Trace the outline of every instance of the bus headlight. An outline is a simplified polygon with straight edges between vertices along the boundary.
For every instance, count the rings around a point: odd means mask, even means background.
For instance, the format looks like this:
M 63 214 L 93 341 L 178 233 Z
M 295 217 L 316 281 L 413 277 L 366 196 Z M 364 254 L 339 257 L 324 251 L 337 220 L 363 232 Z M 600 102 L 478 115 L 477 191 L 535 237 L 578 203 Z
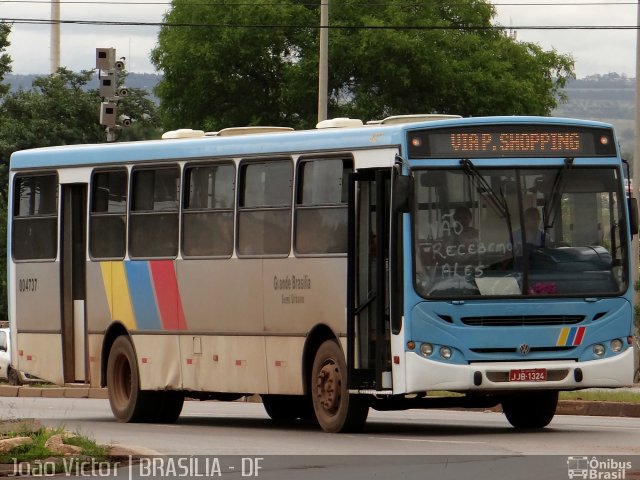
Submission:
M 451 348 L 444 346 L 440 348 L 440 355 L 443 359 L 447 360 L 451 358 L 452 354 Z
M 420 351 L 423 356 L 428 357 L 432 355 L 433 351 L 433 347 L 431 344 L 427 343 L 422 343 L 420 347 Z
M 593 347 L 593 352 L 596 356 L 600 357 L 604 356 L 605 352 L 605 348 L 604 345 L 600 344 L 595 344 Z
M 618 339 L 615 339 L 611 341 L 611 349 L 612 351 L 617 353 L 621 351 L 623 347 L 623 343 L 622 340 Z

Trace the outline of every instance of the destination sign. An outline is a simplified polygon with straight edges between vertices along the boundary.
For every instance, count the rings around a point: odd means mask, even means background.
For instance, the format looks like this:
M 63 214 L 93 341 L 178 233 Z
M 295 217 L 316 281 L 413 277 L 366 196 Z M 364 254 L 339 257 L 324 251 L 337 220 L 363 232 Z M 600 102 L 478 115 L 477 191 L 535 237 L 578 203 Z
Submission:
M 612 129 L 546 125 L 482 125 L 441 129 L 432 129 L 409 132 L 409 158 L 484 158 L 507 157 L 594 157 L 616 156 L 616 151 Z

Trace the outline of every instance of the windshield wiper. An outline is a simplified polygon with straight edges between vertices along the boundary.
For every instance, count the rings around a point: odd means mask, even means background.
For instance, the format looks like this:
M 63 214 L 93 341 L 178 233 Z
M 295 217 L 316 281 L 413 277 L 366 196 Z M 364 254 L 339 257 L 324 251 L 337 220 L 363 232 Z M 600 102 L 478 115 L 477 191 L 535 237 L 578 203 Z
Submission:
M 461 159 L 460 163 L 465 174 L 479 185 L 482 189 L 476 189 L 480 192 L 486 192 L 491 204 L 501 217 L 509 217 L 509 213 L 507 203 L 504 195 L 498 196 L 491 186 L 473 164 L 469 159 Z
M 512 245 L 514 244 L 513 231 L 510 212 L 505 195 L 501 188 L 500 195 L 498 195 L 492 187 L 477 169 L 469 159 L 461 159 L 460 162 L 462 168 L 465 173 L 471 180 L 476 182 L 480 188 L 476 188 L 478 192 L 485 192 L 490 204 L 494 209 L 506 222 L 509 234 L 509 238 Z
M 545 201 L 542 214 L 543 218 L 543 223 L 545 232 L 549 229 L 553 228 L 560 203 L 560 197 L 563 193 L 566 181 L 566 172 L 572 167 L 574 159 L 572 158 L 565 158 L 563 166 L 558 171 L 556 175 L 551 189 L 549 193 L 548 201 Z

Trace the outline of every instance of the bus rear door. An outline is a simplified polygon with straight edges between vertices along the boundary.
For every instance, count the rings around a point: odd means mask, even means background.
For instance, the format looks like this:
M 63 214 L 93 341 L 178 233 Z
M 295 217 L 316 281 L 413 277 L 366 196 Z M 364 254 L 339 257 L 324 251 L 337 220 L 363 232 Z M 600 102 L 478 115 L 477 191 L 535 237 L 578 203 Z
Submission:
M 85 303 L 86 295 L 85 275 L 86 249 L 86 218 L 87 184 L 63 184 L 61 188 L 62 197 L 61 270 L 62 300 L 63 304 L 62 333 L 64 377 L 65 383 L 78 382 L 86 382 L 87 376 L 86 341 Z

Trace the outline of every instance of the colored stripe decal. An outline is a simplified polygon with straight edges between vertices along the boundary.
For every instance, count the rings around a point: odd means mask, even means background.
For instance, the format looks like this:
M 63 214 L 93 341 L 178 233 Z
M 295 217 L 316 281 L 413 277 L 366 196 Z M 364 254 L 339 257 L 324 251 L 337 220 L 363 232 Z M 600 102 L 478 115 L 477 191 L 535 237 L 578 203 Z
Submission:
M 171 260 L 150 261 L 149 263 L 154 285 L 158 308 L 162 321 L 162 325 L 165 330 L 182 330 L 186 329 L 186 323 L 177 280 L 174 264 Z
M 556 345 L 557 346 L 577 346 L 581 344 L 584 338 L 586 331 L 586 327 L 566 327 L 561 329 Z
M 101 271 L 105 293 L 111 318 L 113 319 L 113 312 L 114 308 L 113 303 L 112 280 L 112 262 L 100 262 Z
M 112 320 L 121 321 L 127 329 L 136 329 L 136 323 L 128 288 L 123 262 L 116 261 L 114 262 L 101 262 L 101 268 L 105 290 L 108 302 Z
M 584 336 L 586 328 L 587 327 L 579 327 L 577 331 L 577 333 L 573 343 L 573 345 L 579 345 L 582 343 Z
M 146 330 L 160 330 L 162 326 L 157 308 L 149 270 L 149 263 L 145 261 L 127 261 L 125 264 L 127 278 L 135 316 L 139 329 Z
M 562 328 L 556 344 L 556 346 L 564 346 L 566 343 L 567 337 L 569 332 L 569 328 Z

